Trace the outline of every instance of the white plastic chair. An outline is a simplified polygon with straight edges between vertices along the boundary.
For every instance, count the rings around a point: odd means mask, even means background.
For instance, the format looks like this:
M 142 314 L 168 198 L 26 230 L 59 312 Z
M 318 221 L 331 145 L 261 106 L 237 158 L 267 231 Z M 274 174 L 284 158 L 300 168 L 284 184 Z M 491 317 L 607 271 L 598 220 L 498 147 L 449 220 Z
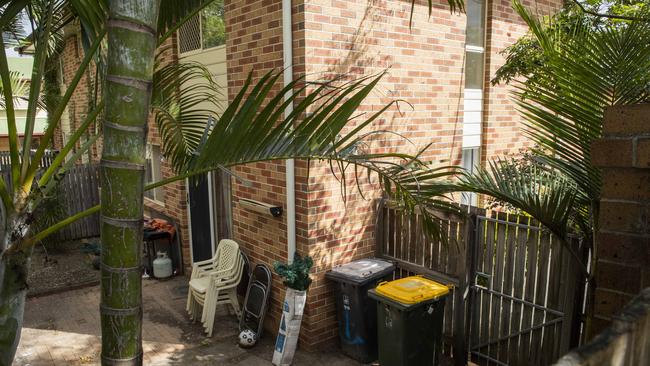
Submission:
M 186 308 L 192 320 L 197 320 L 200 308 L 202 305 L 201 320 L 208 336 L 212 335 L 216 306 L 222 304 L 231 305 L 237 316 L 242 316 L 235 289 L 241 280 L 244 261 L 236 241 L 225 239 L 220 241 L 213 259 L 195 263 L 193 269 L 189 285 L 188 298 Z

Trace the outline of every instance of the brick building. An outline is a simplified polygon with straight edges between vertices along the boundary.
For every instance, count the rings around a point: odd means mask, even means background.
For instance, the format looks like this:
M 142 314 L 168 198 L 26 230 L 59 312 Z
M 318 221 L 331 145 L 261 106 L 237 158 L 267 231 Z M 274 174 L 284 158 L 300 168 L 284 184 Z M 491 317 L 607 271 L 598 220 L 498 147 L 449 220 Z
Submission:
M 291 31 L 283 33 L 283 8 L 280 0 L 226 0 L 220 15 L 225 22 L 225 39 L 216 40 L 206 27 L 210 19 L 204 15 L 183 26 L 169 44 L 167 61 L 190 60 L 204 63 L 224 86 L 224 97 L 233 98 L 251 71 L 256 79 L 271 69 L 284 69 L 290 62 L 294 77 L 306 75 L 309 81 L 327 79 L 340 74 L 359 76 L 388 71 L 374 92 L 363 105 L 362 112 L 376 111 L 392 100 L 399 99 L 409 102 L 385 112 L 372 128 L 390 130 L 406 136 L 412 144 L 392 134 L 369 145 L 372 151 L 399 151 L 412 153 L 431 143 L 423 158 L 438 164 L 457 164 L 469 168 L 505 153 L 515 153 L 526 144 L 520 133 L 520 119 L 509 97 L 510 87 L 503 85 L 492 86 L 489 81 L 504 60 L 500 52 L 526 33 L 527 27 L 512 9 L 510 0 L 467 0 L 467 14 L 451 14 L 445 0 L 435 2 L 430 16 L 426 1 L 417 1 L 411 24 L 411 1 L 293 0 L 291 11 Z M 244 209 L 238 203 L 242 197 L 283 207 L 287 211 L 286 163 L 282 161 L 249 164 L 233 170 L 238 179 L 222 174 L 212 174 L 201 184 L 190 186 L 189 196 L 192 203 L 188 214 L 186 183 L 179 182 L 149 194 L 146 204 L 148 213 L 159 212 L 175 219 L 180 226 L 185 266 L 211 253 L 218 239 L 231 236 L 238 241 L 253 263 L 271 264 L 275 261 L 286 261 L 290 226 L 286 215 L 275 218 Z M 361 181 L 362 187 L 368 193 L 364 199 L 352 189 L 344 203 L 339 184 L 330 171 L 329 165 L 321 162 L 295 161 L 295 240 L 297 252 L 314 256 L 315 266 L 301 336 L 301 345 L 311 347 L 334 340 L 337 332 L 332 288 L 323 275 L 334 265 L 374 254 L 374 206 L 380 193 L 376 182 Z M 150 177 L 155 180 L 171 176 L 171 169 L 160 155 L 160 139 L 152 121 L 149 135 Z M 276 277 L 267 326 L 277 330 L 284 290 Z M 560 6 L 560 0 L 526 2 L 545 14 Z M 288 48 L 293 56 L 290 61 L 283 58 Z M 63 79 L 71 77 L 66 65 Z M 290 48 L 287 39 L 290 34 L 292 40 Z

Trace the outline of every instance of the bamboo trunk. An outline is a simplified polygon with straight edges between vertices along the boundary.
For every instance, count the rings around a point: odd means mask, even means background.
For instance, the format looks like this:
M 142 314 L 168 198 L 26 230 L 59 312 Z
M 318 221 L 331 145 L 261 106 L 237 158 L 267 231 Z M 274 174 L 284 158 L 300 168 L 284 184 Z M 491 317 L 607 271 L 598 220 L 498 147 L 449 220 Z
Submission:
M 24 308 L 27 289 L 27 279 L 29 263 L 29 252 L 20 252 L 10 255 L 0 256 L 0 366 L 10 366 L 13 361 L 20 338 L 23 322 Z
M 151 93 L 159 0 L 111 0 L 108 27 L 108 60 L 105 96 L 104 142 L 101 163 L 101 234 L 102 240 L 101 289 L 102 365 L 141 365 L 143 356 L 141 331 L 142 315 L 141 280 L 141 256 L 145 149 L 148 113 Z

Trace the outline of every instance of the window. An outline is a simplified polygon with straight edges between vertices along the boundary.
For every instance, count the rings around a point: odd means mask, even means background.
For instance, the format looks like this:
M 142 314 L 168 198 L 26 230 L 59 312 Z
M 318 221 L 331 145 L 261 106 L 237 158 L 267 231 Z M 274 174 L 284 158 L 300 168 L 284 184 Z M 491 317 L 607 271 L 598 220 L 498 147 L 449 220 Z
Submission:
M 148 184 L 157 182 L 162 180 L 161 166 L 162 156 L 160 146 L 149 144 L 147 144 L 146 152 L 145 175 L 145 183 Z M 164 194 L 161 186 L 144 192 L 144 196 L 160 203 L 164 202 Z
M 463 133 L 462 167 L 470 173 L 474 173 L 480 165 L 480 153 L 483 113 L 483 92 L 485 73 L 484 57 L 485 51 L 485 0 L 466 0 L 466 7 L 467 20 L 465 54 L 465 79 Z M 464 192 L 461 197 L 461 204 L 476 206 L 478 201 L 476 193 Z
M 467 25 L 466 32 L 466 44 L 471 46 L 484 47 L 485 25 L 485 15 L 484 17 L 485 0 L 467 0 L 466 3 Z
M 225 35 L 224 0 L 215 0 L 194 17 L 190 19 L 178 29 L 179 43 L 179 53 L 186 53 L 208 49 L 224 45 L 226 40 Z
M 485 0 L 467 0 L 466 5 L 467 24 L 466 33 L 465 58 L 465 67 L 464 74 L 465 78 L 464 99 L 463 140 L 463 148 L 468 149 L 480 147 L 482 126 L 483 108 L 483 91 L 485 75 L 485 47 Z
M 483 89 L 484 73 L 484 54 L 482 51 L 478 52 L 472 51 L 466 51 L 466 59 L 465 82 L 465 89 Z
M 462 167 L 469 173 L 475 173 L 480 165 L 480 154 L 478 146 L 473 148 L 463 149 L 462 152 Z M 463 192 L 461 198 L 461 204 L 476 206 L 477 204 L 477 194 L 469 192 Z

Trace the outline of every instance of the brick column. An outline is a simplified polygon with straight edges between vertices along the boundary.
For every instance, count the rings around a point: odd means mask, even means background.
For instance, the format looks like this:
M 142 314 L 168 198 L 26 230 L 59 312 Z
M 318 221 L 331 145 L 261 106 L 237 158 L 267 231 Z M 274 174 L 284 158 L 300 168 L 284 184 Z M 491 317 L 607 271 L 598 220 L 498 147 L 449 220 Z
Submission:
M 603 177 L 600 208 L 599 229 L 596 235 L 597 251 L 595 306 L 595 316 L 592 334 L 595 334 L 609 324 L 613 315 L 619 312 L 623 306 L 644 288 L 650 286 L 650 104 L 609 108 L 605 113 L 604 128 L 604 137 L 592 145 L 592 156 L 594 165 L 601 167 Z

